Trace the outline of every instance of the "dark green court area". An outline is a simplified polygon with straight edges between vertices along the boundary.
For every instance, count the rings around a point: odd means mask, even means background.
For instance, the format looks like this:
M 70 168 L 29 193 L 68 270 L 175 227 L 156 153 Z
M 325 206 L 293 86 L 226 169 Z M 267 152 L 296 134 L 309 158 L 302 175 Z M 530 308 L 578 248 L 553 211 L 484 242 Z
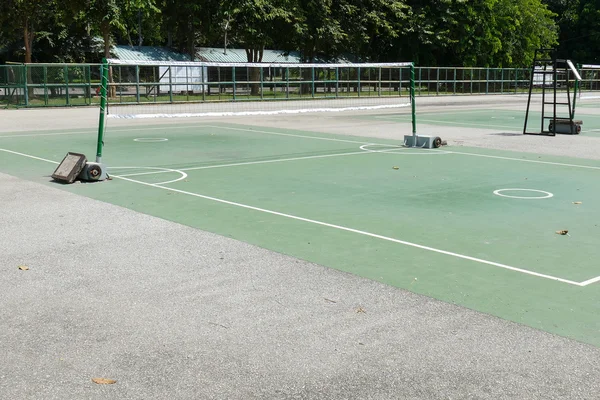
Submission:
M 596 259 L 600 258 L 600 168 L 597 161 L 450 146 L 434 150 L 404 148 L 401 141 L 322 134 L 298 130 L 248 127 L 242 125 L 181 122 L 174 124 L 108 128 L 105 138 L 104 160 L 113 179 L 101 183 L 64 185 L 51 182 L 49 177 L 67 151 L 83 152 L 92 160 L 95 153 L 95 131 L 4 134 L 0 137 L 0 171 L 249 243 L 527 325 L 600 346 L 600 267 Z M 493 112 L 499 126 L 516 126 L 523 121 L 507 112 Z M 456 113 L 457 120 L 484 124 L 484 113 Z M 438 120 L 424 111 L 420 121 L 426 124 Z

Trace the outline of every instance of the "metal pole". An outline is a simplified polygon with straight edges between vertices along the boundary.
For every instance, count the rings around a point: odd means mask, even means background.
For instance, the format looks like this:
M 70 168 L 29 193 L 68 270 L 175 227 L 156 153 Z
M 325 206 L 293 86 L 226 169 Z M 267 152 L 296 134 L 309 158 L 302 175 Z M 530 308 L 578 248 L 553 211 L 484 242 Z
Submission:
M 102 69 L 101 86 L 100 112 L 99 119 L 99 124 L 97 145 L 96 162 L 101 163 L 103 147 L 103 138 L 105 126 L 106 110 L 107 105 L 108 87 L 108 73 L 109 69 L 107 60 L 103 59 Z
M 136 81 L 136 101 L 139 105 L 140 101 L 140 72 L 139 65 L 136 65 L 135 67 Z
M 415 70 L 414 63 L 411 63 L 410 68 L 410 95 L 411 101 L 412 123 L 413 145 L 415 148 L 417 144 L 416 129 L 416 115 L 415 92 Z
M 572 118 L 575 118 L 575 113 L 577 96 L 579 91 L 579 81 L 576 77 L 575 80 L 573 96 L 572 114 Z M 581 70 L 581 67 L 579 63 L 577 66 L 578 71 L 579 70 Z
M 27 107 L 29 106 L 29 102 L 28 83 L 28 75 L 29 73 L 27 64 L 25 64 L 24 67 L 24 75 L 23 79 L 24 85 L 24 92 L 25 106 Z
M 66 91 L 66 105 L 69 106 L 70 106 L 69 86 L 69 78 L 68 73 L 69 75 L 68 67 L 66 64 L 64 67 L 65 91 Z

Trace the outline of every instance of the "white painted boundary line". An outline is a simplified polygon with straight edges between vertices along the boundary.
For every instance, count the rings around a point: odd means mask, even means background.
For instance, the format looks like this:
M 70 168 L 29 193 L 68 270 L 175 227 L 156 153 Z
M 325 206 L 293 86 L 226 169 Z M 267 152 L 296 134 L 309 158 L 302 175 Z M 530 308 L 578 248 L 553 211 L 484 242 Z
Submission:
M 450 125 L 454 125 L 476 127 L 489 129 L 500 128 L 516 132 L 520 131 L 513 126 L 512 127 L 500 125 L 491 124 L 475 123 L 462 122 L 446 121 L 432 119 L 420 118 L 417 120 L 421 123 L 432 123 Z M 398 120 L 401 118 L 393 117 L 388 119 Z M 385 119 L 384 117 L 380 117 L 381 119 Z
M 78 135 L 82 134 L 97 135 L 97 129 L 90 128 L 90 130 L 84 131 L 71 131 L 65 132 L 43 133 L 28 133 L 18 134 L 4 135 L 0 134 L 0 139 L 7 138 L 35 137 L 51 136 L 72 135 Z M 160 127 L 162 126 L 139 128 L 130 128 L 124 127 L 116 128 L 111 128 L 111 132 L 129 132 L 136 131 L 163 130 L 168 130 L 188 128 L 192 127 L 188 125 L 182 126 L 172 126 L 167 125 Z
M 481 157 L 513 161 L 517 161 L 533 163 L 549 165 L 561 166 L 579 168 L 587 169 L 600 170 L 600 167 L 596 166 L 590 166 L 575 164 L 562 163 L 546 161 L 535 160 L 515 158 L 511 157 L 497 156 L 481 154 L 453 151 L 448 151 L 448 153 L 452 153 L 457 154 L 477 157 Z
M 46 159 L 27 154 L 0 148 L 0 152 L 1 151 L 25 157 L 42 161 L 55 164 L 59 164 L 61 162 L 58 162 L 51 160 Z
M 113 175 L 116 178 L 134 183 L 200 198 L 265 213 L 279 216 L 291 219 L 315 224 L 379 239 L 396 243 L 454 257 L 489 265 L 542 278 L 582 287 L 600 281 L 600 276 L 581 282 L 577 282 L 553 276 L 490 261 L 452 252 L 423 245 L 355 229 L 351 228 L 283 213 L 239 203 L 204 195 L 163 186 L 131 179 L 126 177 Z M 54 161 L 22 153 L 0 148 L 1 151 L 34 159 L 55 164 L 59 164 L 59 162 Z M 464 154 L 472 155 L 469 152 Z
M 550 165 L 562 166 L 589 169 L 600 170 L 600 167 L 575 164 L 571 164 L 537 160 L 523 159 L 510 157 L 489 155 L 472 153 L 449 150 L 443 150 L 447 153 L 452 154 L 459 154 L 463 155 L 506 160 L 513 161 L 517 161 Z M 330 138 L 324 138 L 302 135 L 280 133 L 260 130 L 252 130 L 245 128 L 236 128 L 224 126 L 212 126 L 208 125 L 206 126 L 217 128 L 261 133 L 285 136 L 297 137 L 311 139 L 339 141 L 367 145 L 389 145 L 391 144 L 379 143 L 373 143 L 345 140 Z M 429 150 L 433 152 L 441 151 L 438 149 L 419 149 L 422 150 Z
M 357 155 L 362 154 L 369 154 L 365 151 L 359 151 L 361 152 L 338 153 L 331 154 L 310 156 L 287 158 L 266 160 L 235 163 L 193 167 L 178 169 L 178 171 L 188 171 L 208 169 L 229 167 L 238 166 L 262 164 L 282 162 L 302 160 L 343 156 Z M 121 177 L 138 176 L 156 174 L 170 172 L 168 171 L 154 171 L 148 172 L 126 174 L 118 175 Z
M 534 276 L 548 279 L 582 287 L 581 283 L 573 281 L 514 267 L 503 264 L 468 256 L 410 242 L 368 232 L 316 220 L 301 217 L 235 202 L 191 192 L 162 186 L 157 184 L 152 184 L 120 176 L 115 176 L 116 178 L 143 185 L 183 194 L 234 206 L 278 216 L 323 226 L 375 238 L 425 250 L 450 256 L 476 262 L 490 265 Z
M 262 133 L 278 136 L 293 137 L 304 138 L 318 140 L 338 142 L 359 144 L 363 145 L 368 144 L 375 144 L 377 143 L 363 141 L 342 139 L 334 138 L 329 138 L 314 136 L 276 132 L 257 129 L 251 129 L 239 127 L 222 126 L 214 125 L 203 125 L 204 127 L 208 127 L 217 129 L 221 129 L 239 131 Z
M 405 153 L 411 155 L 422 154 L 449 154 L 450 152 L 441 151 L 438 153 L 415 153 L 410 149 L 402 147 L 395 148 L 384 150 L 374 151 L 364 150 L 359 152 L 337 153 L 321 155 L 287 158 L 264 160 L 235 163 L 183 168 L 176 170 L 179 171 L 189 171 L 209 169 L 230 167 L 250 165 L 266 164 L 273 163 L 313 159 L 336 157 L 374 153 L 384 153 L 401 154 Z M 139 176 L 157 174 L 171 172 L 166 169 L 163 171 L 156 171 L 125 174 L 120 174 L 121 177 Z M 429 150 L 427 149 L 419 149 L 422 150 Z

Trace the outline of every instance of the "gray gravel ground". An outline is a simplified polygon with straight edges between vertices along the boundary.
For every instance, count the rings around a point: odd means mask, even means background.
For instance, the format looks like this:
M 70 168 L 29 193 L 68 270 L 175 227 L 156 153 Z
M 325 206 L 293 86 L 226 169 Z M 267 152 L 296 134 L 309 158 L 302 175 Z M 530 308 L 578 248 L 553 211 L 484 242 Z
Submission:
M 0 399 L 495 399 L 600 399 L 600 349 L 439 301 L 211 234 L 0 173 L 0 355 Z M 533 151 L 563 151 L 561 141 L 585 148 L 571 137 L 542 138 L 490 135 L 489 142 L 485 132 L 454 131 L 443 138 L 477 147 L 509 146 L 506 140 L 515 140 L 518 148 L 531 141 Z M 18 131 L 10 122 L 18 122 L 21 130 L 49 128 L 36 122 L 47 110 L 31 111 L 0 111 L 6 130 Z M 93 126 L 97 111 L 87 109 L 70 111 L 68 124 L 81 118 L 81 126 Z M 339 129 L 318 117 L 302 129 L 329 131 Z M 90 379 L 97 377 L 116 379 L 115 385 L 96 385 Z M 377 138 L 387 135 L 385 126 L 366 133 Z M 250 123 L 266 126 L 274 122 L 264 117 Z M 359 134 L 363 126 L 356 126 L 343 133 Z M 24 123 L 23 113 L 31 114 L 30 124 Z M 57 119 L 53 127 L 60 129 L 64 119 Z M 28 265 L 29 271 L 18 270 L 18 265 Z

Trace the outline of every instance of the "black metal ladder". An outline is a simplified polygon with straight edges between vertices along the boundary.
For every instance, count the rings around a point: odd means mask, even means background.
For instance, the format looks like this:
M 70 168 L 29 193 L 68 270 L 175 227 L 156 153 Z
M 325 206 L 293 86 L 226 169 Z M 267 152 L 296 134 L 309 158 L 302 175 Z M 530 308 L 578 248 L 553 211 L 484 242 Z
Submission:
M 558 59 L 554 56 L 556 51 L 555 49 L 537 49 L 534 54 L 534 59 L 531 73 L 528 99 L 523 134 L 536 135 L 555 136 L 558 123 L 563 123 L 573 125 L 574 110 L 571 104 L 571 97 L 569 89 L 570 85 L 569 80 L 569 68 L 566 60 Z M 533 87 L 540 83 L 536 79 L 536 75 L 541 77 L 542 104 L 541 105 L 541 124 L 539 132 L 528 132 L 527 129 Z M 558 91 L 559 77 L 565 77 L 560 83 L 565 85 L 566 90 L 566 99 L 558 99 L 558 93 L 565 93 Z M 558 113 L 557 106 L 566 106 L 568 111 L 566 116 Z M 551 93 L 547 94 L 549 84 L 551 84 Z M 550 58 L 545 57 L 541 58 L 540 55 L 550 55 Z M 551 76 L 551 80 L 547 78 Z M 548 127 L 546 130 L 546 123 Z

